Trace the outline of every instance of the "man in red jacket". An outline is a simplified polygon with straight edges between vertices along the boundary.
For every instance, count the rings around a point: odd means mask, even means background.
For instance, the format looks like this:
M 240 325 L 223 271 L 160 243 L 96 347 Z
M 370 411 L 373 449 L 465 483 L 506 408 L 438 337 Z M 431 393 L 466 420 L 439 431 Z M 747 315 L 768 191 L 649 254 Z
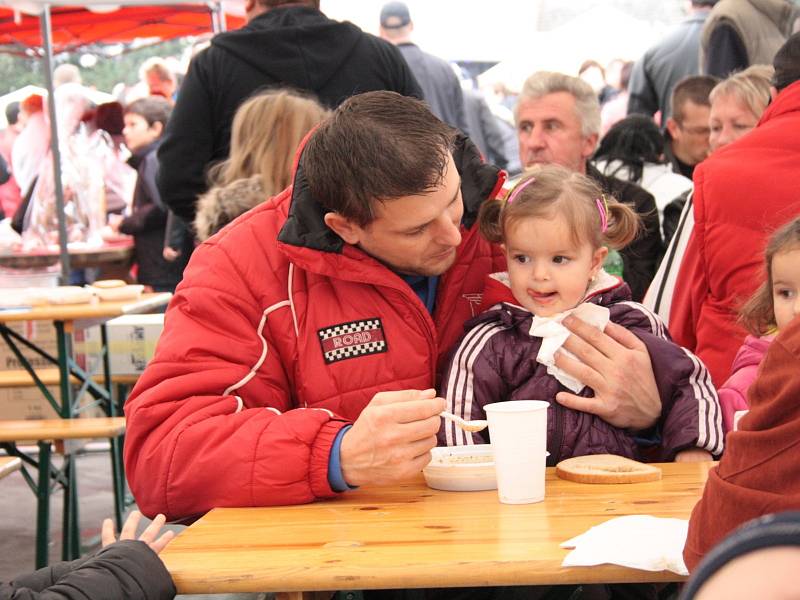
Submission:
M 479 305 L 485 275 L 505 268 L 501 250 L 480 237 L 474 224 L 480 204 L 503 185 L 503 172 L 483 162 L 473 144 L 434 117 L 422 102 L 390 92 L 372 92 L 350 98 L 314 132 L 299 152 L 293 186 L 237 219 L 197 248 L 168 310 L 157 352 L 127 402 L 126 472 L 140 508 L 146 515 L 163 512 L 173 519 L 191 517 L 218 506 L 257 506 L 311 502 L 362 484 L 397 481 L 419 472 L 429 460 L 444 403 L 433 391 L 443 359 Z M 653 424 L 661 409 L 647 349 L 627 330 L 610 327 L 605 334 L 578 322 L 572 324 L 577 335 L 566 346 L 584 361 L 559 364 L 593 386 L 597 397 L 582 399 L 590 410 L 620 427 L 644 428 Z

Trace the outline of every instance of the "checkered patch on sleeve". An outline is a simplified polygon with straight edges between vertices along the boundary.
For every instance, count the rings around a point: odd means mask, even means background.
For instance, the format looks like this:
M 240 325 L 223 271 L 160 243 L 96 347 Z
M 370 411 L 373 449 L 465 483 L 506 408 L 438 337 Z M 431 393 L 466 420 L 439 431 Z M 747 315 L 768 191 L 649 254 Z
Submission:
M 381 321 L 378 317 L 369 319 L 339 324 L 318 330 L 319 337 L 325 362 L 329 364 L 343 360 L 379 353 L 387 352 L 387 345 Z

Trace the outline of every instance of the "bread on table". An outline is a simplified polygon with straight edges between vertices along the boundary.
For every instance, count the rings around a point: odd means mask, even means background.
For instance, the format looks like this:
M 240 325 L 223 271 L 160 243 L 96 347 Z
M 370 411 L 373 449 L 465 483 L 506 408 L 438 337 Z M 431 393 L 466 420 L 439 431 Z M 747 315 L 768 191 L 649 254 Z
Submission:
M 127 285 L 125 281 L 120 279 L 109 279 L 105 280 L 99 280 L 90 285 L 94 287 L 102 289 L 109 289 L 114 288 L 123 287 Z
M 606 454 L 575 457 L 559 462 L 556 466 L 556 473 L 559 478 L 580 483 L 597 484 L 635 483 L 661 480 L 661 469 L 657 467 L 619 456 Z

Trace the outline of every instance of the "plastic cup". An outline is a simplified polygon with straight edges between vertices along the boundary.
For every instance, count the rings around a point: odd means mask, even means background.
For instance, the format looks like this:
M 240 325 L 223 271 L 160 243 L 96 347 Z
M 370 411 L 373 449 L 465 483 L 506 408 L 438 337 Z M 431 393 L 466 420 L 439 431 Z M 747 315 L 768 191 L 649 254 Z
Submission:
M 520 504 L 540 502 L 544 499 L 547 433 L 547 414 L 548 402 L 535 400 L 515 400 L 484 405 L 494 455 L 498 494 L 500 502 L 508 504 Z

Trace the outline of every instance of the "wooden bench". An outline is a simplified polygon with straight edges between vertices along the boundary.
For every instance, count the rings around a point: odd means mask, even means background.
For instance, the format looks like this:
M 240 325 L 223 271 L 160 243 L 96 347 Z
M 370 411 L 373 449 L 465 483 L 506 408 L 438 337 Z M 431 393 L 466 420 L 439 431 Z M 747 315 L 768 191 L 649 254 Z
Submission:
M 2 456 L 0 459 L 0 479 L 2 479 L 21 468 L 22 462 L 19 457 L 7 456 Z
M 23 467 L 23 475 L 31 488 L 36 492 L 37 500 L 36 567 L 40 568 L 47 565 L 50 528 L 49 514 L 50 510 L 51 480 L 64 488 L 62 547 L 62 560 L 71 560 L 81 556 L 77 485 L 73 451 L 66 450 L 64 445 L 67 440 L 99 438 L 109 438 L 112 444 L 112 469 L 114 473 L 114 491 L 115 510 L 119 521 L 124 505 L 124 478 L 121 464 L 117 464 L 119 453 L 119 438 L 125 433 L 125 417 L 120 417 L 28 420 L 0 420 L 0 443 L 9 455 L 37 469 L 38 477 L 35 482 Z M 39 454 L 36 459 L 19 449 L 15 442 L 32 440 L 38 443 Z M 56 469 L 51 460 L 52 447 L 65 454 L 61 469 Z

